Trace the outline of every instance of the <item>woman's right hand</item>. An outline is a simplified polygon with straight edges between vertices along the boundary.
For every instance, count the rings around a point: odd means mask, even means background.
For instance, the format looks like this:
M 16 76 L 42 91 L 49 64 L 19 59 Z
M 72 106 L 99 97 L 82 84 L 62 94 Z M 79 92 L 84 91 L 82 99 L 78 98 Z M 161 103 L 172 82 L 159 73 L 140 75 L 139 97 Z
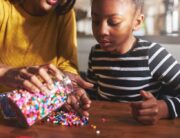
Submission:
M 46 64 L 44 65 L 27 67 L 15 68 L 5 67 L 1 67 L 3 71 L 0 71 L 5 73 L 1 74 L 0 81 L 1 84 L 6 85 L 10 87 L 12 87 L 16 89 L 19 88 L 25 89 L 32 92 L 42 92 L 46 94 L 48 94 L 49 90 L 50 90 L 54 87 L 52 78 L 61 81 L 63 77 L 63 73 L 53 65 L 51 64 Z M 44 85 L 45 84 L 47 85 Z

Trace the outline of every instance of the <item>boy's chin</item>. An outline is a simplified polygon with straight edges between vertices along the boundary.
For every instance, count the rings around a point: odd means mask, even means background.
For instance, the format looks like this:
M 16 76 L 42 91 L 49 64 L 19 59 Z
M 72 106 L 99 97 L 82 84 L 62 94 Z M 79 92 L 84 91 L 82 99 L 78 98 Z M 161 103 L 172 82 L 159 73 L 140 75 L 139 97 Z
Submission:
M 107 47 L 101 46 L 102 49 L 107 52 L 115 52 L 117 50 L 113 48 L 111 47 L 109 47 L 105 46 Z

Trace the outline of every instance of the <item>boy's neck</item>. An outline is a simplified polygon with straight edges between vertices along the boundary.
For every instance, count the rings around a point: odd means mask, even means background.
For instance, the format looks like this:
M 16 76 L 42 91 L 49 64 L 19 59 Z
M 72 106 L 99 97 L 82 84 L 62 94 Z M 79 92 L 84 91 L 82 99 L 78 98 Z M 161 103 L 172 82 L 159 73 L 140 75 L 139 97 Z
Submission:
M 136 38 L 133 36 L 132 36 L 128 39 L 129 40 L 124 43 L 122 44 L 124 45 L 121 45 L 120 49 L 117 51 L 121 54 L 125 54 L 131 50 L 134 46 L 136 42 Z

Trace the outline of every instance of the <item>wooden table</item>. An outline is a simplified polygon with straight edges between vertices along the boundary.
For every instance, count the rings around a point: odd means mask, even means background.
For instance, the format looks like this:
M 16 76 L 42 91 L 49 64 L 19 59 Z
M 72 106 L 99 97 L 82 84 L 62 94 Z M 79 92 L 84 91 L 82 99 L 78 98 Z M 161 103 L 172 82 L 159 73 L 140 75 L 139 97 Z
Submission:
M 7 124 L 0 124 L 0 138 L 94 138 L 98 137 L 105 138 L 180 138 L 180 119 L 172 120 L 162 120 L 158 122 L 158 124 L 151 126 L 146 126 L 141 124 L 137 122 L 132 118 L 128 104 L 120 103 L 101 102 L 93 101 L 92 107 L 90 110 L 91 115 L 90 116 L 90 120 L 89 125 L 85 126 L 77 127 L 71 127 L 59 126 L 51 124 L 37 124 L 27 129 L 23 129 L 13 126 L 13 122 L 11 122 L 11 125 Z M 96 129 L 91 126 L 92 125 L 96 126 Z M 100 134 L 97 133 L 99 130 Z

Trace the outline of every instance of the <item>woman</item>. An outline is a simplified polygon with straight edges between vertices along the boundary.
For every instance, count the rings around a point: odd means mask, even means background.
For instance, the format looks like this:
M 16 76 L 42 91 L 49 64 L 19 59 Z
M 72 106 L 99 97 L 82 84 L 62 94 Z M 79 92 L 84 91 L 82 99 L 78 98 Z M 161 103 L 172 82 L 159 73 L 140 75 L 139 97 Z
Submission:
M 74 6 L 75 0 L 15 0 L 0 0 L 0 69 L 0 91 L 2 92 L 9 91 L 16 88 L 23 88 L 33 92 L 42 92 L 47 93 L 53 86 L 53 82 L 52 78 L 56 79 L 61 80 L 64 74 L 66 74 L 70 76 L 74 83 L 80 85 L 85 88 L 87 87 L 91 87 L 91 84 L 84 82 L 77 74 L 76 30 L 75 26 L 75 18 L 74 11 L 70 9 Z M 90 105 L 90 101 L 82 89 L 78 89 L 76 95 L 78 95 L 82 101 L 81 101 L 84 105 L 84 109 L 87 109 Z M 77 101 L 75 95 L 68 103 L 73 103 L 73 107 Z M 46 88 L 43 84 L 44 83 L 48 84 Z

